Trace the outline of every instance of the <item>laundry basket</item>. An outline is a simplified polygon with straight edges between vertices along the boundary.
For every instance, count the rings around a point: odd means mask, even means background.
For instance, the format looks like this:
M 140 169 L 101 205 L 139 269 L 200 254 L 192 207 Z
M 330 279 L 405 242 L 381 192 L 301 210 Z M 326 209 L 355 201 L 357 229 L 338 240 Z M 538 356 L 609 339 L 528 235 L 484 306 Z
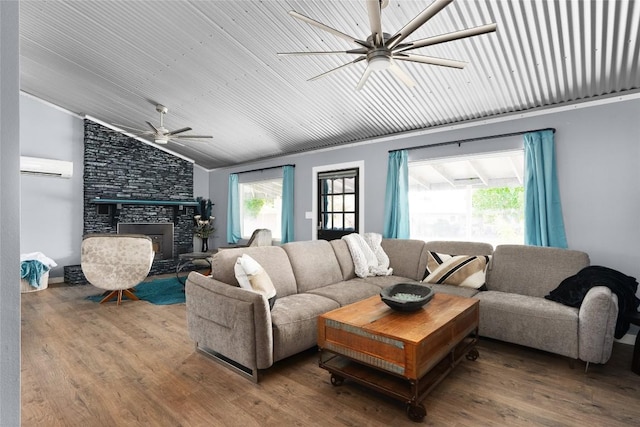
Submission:
M 20 280 L 20 287 L 21 293 L 25 293 L 34 292 L 42 290 L 47 289 L 48 286 L 49 272 L 45 272 L 40 278 L 39 285 L 40 286 L 36 287 L 31 286 L 27 280 L 23 279 Z
M 21 293 L 33 292 L 47 289 L 50 269 L 57 266 L 56 262 L 42 253 L 43 252 L 31 252 L 33 253 L 21 254 L 20 258 L 21 266 L 21 275 L 26 276 L 21 281 L 20 285 Z M 39 275 L 38 287 L 34 287 L 30 285 L 28 280 L 24 280 L 26 279 L 34 274 L 37 279 Z

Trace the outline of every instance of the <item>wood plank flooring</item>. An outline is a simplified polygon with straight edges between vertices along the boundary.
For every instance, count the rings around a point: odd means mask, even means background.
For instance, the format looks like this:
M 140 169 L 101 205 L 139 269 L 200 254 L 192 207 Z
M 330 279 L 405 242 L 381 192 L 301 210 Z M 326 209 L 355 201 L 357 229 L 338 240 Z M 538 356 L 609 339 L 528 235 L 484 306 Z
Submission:
M 143 301 L 97 304 L 85 298 L 101 292 L 92 286 L 55 286 L 41 292 L 22 294 L 22 426 L 413 426 L 401 403 L 348 382 L 339 387 L 331 386 L 329 374 L 318 367 L 316 351 L 311 350 L 282 361 L 262 373 L 261 382 L 256 385 L 196 352 L 186 331 L 185 305 L 156 306 Z M 586 375 L 583 362 L 576 362 L 573 370 L 567 358 L 496 341 L 481 340 L 479 347 L 480 357 L 476 362 L 464 361 L 424 400 L 428 415 L 422 424 L 432 426 L 640 426 L 640 376 L 630 372 L 632 346 L 616 343 L 612 359 L 605 365 L 591 365 Z

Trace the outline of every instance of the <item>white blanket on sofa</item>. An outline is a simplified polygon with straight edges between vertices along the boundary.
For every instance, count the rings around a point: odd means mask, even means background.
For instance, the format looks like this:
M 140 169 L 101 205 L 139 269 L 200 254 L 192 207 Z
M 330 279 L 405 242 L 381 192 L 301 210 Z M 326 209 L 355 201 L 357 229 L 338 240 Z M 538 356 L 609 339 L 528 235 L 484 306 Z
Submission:
M 362 235 L 355 233 L 343 236 L 342 239 L 346 242 L 351 254 L 355 268 L 355 273 L 358 277 L 379 276 L 391 275 L 393 271 L 389 266 L 389 258 L 381 247 L 382 235 L 375 233 L 366 233 Z

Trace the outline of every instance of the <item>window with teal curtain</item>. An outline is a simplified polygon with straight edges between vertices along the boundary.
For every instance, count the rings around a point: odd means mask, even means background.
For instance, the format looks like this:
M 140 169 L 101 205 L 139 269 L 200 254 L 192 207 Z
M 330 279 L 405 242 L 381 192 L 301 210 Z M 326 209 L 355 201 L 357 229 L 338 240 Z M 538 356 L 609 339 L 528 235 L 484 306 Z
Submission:
M 240 218 L 240 210 L 239 193 L 238 178 L 238 174 L 230 174 L 229 177 L 228 202 L 227 211 L 227 242 L 230 243 L 235 244 L 241 239 Z
M 386 238 L 409 238 L 410 234 L 410 227 L 408 195 L 409 188 L 408 183 L 408 150 L 397 150 L 389 153 L 388 164 L 384 217 L 384 227 L 383 236 Z
M 563 219 L 556 169 L 554 134 L 552 130 L 524 133 L 525 167 L 525 244 L 530 245 L 566 248 L 567 244 Z
M 282 223 L 281 228 L 282 232 L 281 241 L 282 244 L 289 242 L 294 241 L 294 184 L 295 170 L 293 165 L 284 165 L 283 170 L 282 205 L 282 215 L 281 219 Z

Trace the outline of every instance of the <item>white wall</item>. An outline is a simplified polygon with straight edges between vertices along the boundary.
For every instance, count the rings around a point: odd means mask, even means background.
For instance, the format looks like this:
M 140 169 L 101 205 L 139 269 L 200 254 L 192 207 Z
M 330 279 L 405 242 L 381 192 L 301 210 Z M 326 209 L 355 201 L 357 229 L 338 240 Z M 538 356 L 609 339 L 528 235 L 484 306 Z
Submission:
M 209 172 L 205 169 L 195 164 L 194 163 L 193 170 L 194 181 L 193 184 L 193 189 L 194 197 L 200 196 L 204 198 L 208 198 L 210 190 L 209 187 Z
M 19 3 L 15 1 L 0 1 L 0 225 L 0 409 L 0 426 L 20 426 L 20 299 L 19 280 L 20 276 L 19 247 L 20 234 L 19 225 L 19 125 L 20 120 L 19 101 Z
M 69 161 L 73 162 L 73 175 L 71 179 L 21 174 L 20 179 L 21 204 L 20 209 L 21 230 L 20 253 L 41 252 L 55 260 L 59 266 L 51 270 L 50 277 L 62 277 L 64 265 L 80 264 L 79 252 L 83 230 L 83 141 L 84 127 L 82 118 L 54 107 L 28 95 L 23 94 L 20 98 L 20 108 L 22 119 L 20 127 L 20 154 L 25 156 Z

